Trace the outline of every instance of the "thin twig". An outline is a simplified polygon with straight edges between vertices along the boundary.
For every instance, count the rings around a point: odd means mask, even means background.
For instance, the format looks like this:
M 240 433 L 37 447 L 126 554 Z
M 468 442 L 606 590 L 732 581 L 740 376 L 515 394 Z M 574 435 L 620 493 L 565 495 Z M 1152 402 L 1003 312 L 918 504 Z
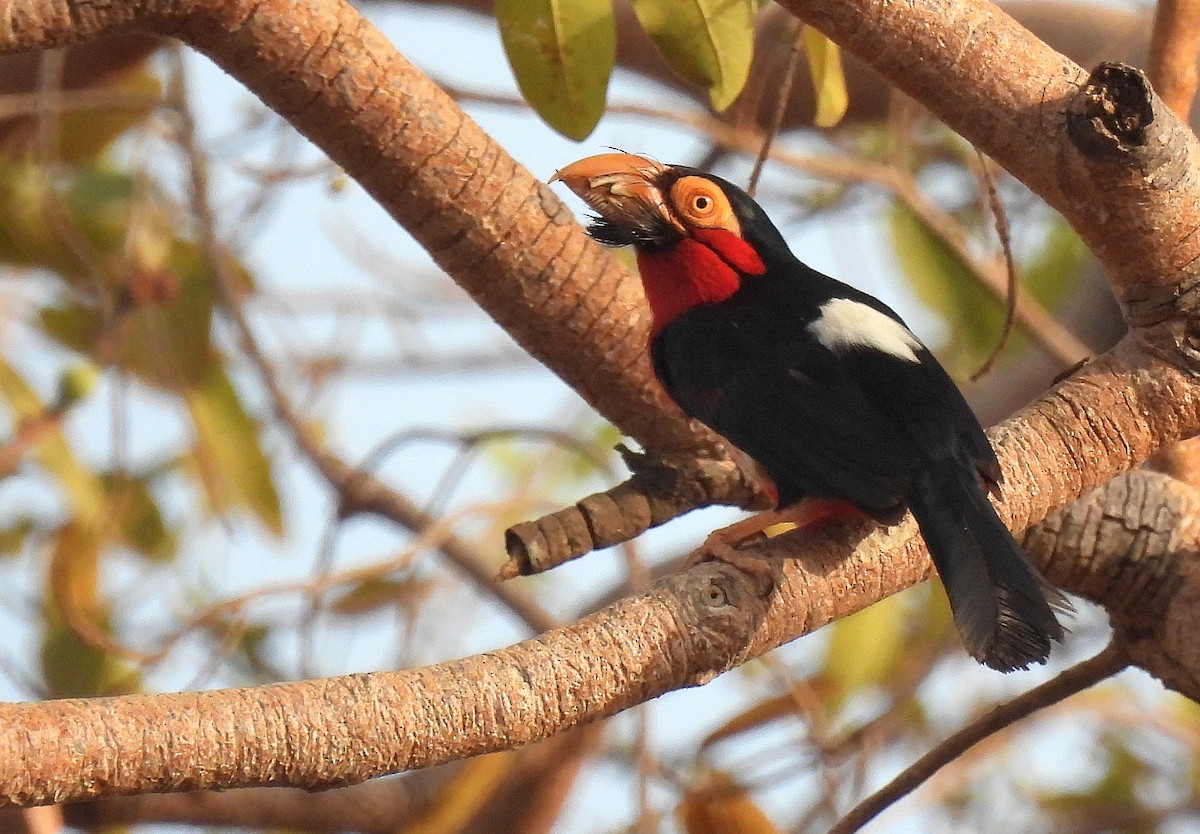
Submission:
M 830 829 L 829 834 L 849 834 L 858 830 L 892 804 L 912 792 L 940 769 L 983 740 L 1042 709 L 1084 690 L 1122 671 L 1131 663 L 1120 641 L 1115 639 L 1098 654 L 1064 671 L 1052 679 L 1003 704 L 968 724 L 921 757 L 880 790 L 863 800 Z
M 979 163 L 978 175 L 987 197 L 987 203 L 991 212 L 1003 255 L 1007 276 L 1007 290 L 1005 300 L 1005 317 L 1001 333 L 994 347 L 977 371 L 969 377 L 972 382 L 977 381 L 989 372 L 1009 341 L 1014 327 L 1019 288 L 1012 250 L 1010 228 L 1006 211 L 999 197 L 990 160 L 976 149 Z
M 1200 51 L 1200 0 L 1159 0 L 1156 7 L 1147 63 L 1147 73 L 1158 95 L 1181 120 L 1187 121 L 1197 87 L 1197 56 Z
M 47 112 L 55 114 L 78 111 L 102 110 L 123 111 L 137 111 L 150 110 L 162 104 L 161 97 L 146 94 L 116 90 L 112 91 L 88 89 L 75 91 L 59 90 L 48 103 L 41 92 L 0 95 L 0 121 Z
M 245 315 L 228 260 L 216 237 L 216 223 L 209 200 L 206 163 L 196 141 L 195 124 L 181 83 L 173 103 L 180 121 L 179 142 L 189 161 L 193 210 L 199 222 L 201 246 L 212 270 L 213 282 L 225 314 L 234 325 L 242 350 L 255 368 L 269 396 L 277 416 L 290 430 L 299 449 L 338 494 L 345 508 L 367 509 L 417 533 L 422 533 L 437 521 L 400 494 L 369 474 L 359 471 L 325 449 L 294 408 L 257 341 Z M 440 551 L 475 581 L 479 587 L 500 601 L 538 632 L 552 628 L 559 622 L 530 596 L 510 584 L 496 583 L 493 578 L 494 568 L 486 557 L 457 536 L 447 536 L 441 543 Z M 181 46 L 172 51 L 177 63 L 182 63 Z
M 870 184 L 887 189 L 948 246 L 988 292 L 1001 301 L 1005 301 L 1007 281 L 1001 263 L 981 261 L 967 246 L 966 237 L 956 220 L 927 199 L 912 176 L 893 167 L 864 160 L 826 155 L 800 155 L 773 148 L 768 152 L 768 159 L 779 162 L 822 179 L 854 184 Z M 1044 351 L 1066 368 L 1095 353 L 1034 298 L 1019 295 L 1014 318 Z M 757 155 L 763 143 L 755 133 L 736 128 L 703 113 L 674 112 L 636 104 L 613 104 L 606 109 L 607 115 L 625 115 L 656 120 L 687 127 L 705 134 L 718 147 Z M 481 94 L 442 84 L 455 99 L 528 108 L 528 104 L 517 97 L 493 94 Z
M 49 49 L 40 54 L 36 113 L 37 117 L 35 153 L 38 164 L 48 184 L 53 182 L 52 174 L 60 168 L 59 154 L 62 78 L 65 67 L 65 54 L 62 49 Z M 107 275 L 103 259 L 83 233 L 58 189 L 49 186 L 44 192 L 43 208 L 48 222 L 56 238 L 89 277 L 103 305 L 105 334 L 113 322 L 113 316 L 104 291 Z
M 786 68 L 779 89 L 775 107 L 769 127 L 762 139 L 761 148 L 756 158 L 748 181 L 747 192 L 752 198 L 755 194 L 761 174 L 781 125 L 789 103 L 792 88 L 802 49 L 803 25 L 797 21 L 792 24 L 795 30 Z
M 336 572 L 326 571 L 307 579 L 279 584 L 253 591 L 214 604 L 197 613 L 165 639 L 157 651 L 146 655 L 148 664 L 163 659 L 185 635 L 198 628 L 220 622 L 225 616 L 236 616 L 252 602 L 284 595 L 299 594 L 319 597 L 336 590 L 410 569 L 416 557 L 425 551 L 439 548 L 463 517 L 469 513 L 478 514 L 489 509 L 498 516 L 508 508 L 504 505 L 489 505 L 485 507 L 473 506 L 447 516 L 425 529 L 403 550 L 389 558 L 366 565 L 349 568 Z
M 983 261 L 972 252 L 960 224 L 950 215 L 927 198 L 912 175 L 897 168 L 869 161 L 829 155 L 800 155 L 773 148 L 768 155 L 770 159 L 823 179 L 852 184 L 870 184 L 886 189 L 918 217 L 927 228 L 955 253 L 985 290 L 1001 301 L 1006 299 L 1007 279 L 1002 265 L 995 261 Z M 1072 366 L 1094 352 L 1033 297 L 1022 295 L 1016 298 L 1015 319 L 1044 351 L 1065 366 Z M 758 149 L 754 138 L 715 119 L 702 115 L 674 114 L 638 105 L 615 105 L 606 112 L 624 113 L 682 124 L 704 132 L 716 143 L 753 154 Z

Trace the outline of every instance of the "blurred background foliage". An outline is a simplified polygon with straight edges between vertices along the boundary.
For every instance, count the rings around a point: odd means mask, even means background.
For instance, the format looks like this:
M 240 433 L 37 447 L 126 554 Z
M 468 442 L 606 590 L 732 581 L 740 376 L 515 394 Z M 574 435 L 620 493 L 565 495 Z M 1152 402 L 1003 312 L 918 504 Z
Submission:
M 5 435 L 0 450 L 0 534 L 5 698 L 53 698 L 231 685 L 429 662 L 511 642 L 530 633 L 503 605 L 437 556 L 451 533 L 500 566 L 502 529 L 618 482 L 617 435 L 524 358 L 413 247 L 391 246 L 402 233 L 363 208 L 364 197 L 278 119 L 177 48 L 135 36 L 10 64 L 0 91 L 0 289 L 4 319 L 0 380 Z M 1006 303 L 981 285 L 980 271 L 1004 264 L 979 158 L 962 140 L 899 98 L 856 113 L 857 70 L 824 39 L 767 21 L 757 2 L 638 0 L 614 10 L 606 0 L 497 0 L 494 18 L 469 3 L 369 7 L 404 50 L 463 36 L 494 45 L 488 59 L 468 68 L 434 45 L 428 60 L 478 119 L 541 175 L 607 144 L 712 168 L 747 183 L 757 146 L 782 122 L 759 194 L 790 237 L 813 243 L 822 267 L 887 298 L 916 322 L 989 420 L 1011 412 L 1065 366 L 1019 326 L 988 375 L 968 382 L 1002 339 Z M 698 691 L 680 693 L 563 740 L 359 787 L 353 801 L 278 793 L 296 812 L 264 825 L 260 794 L 231 791 L 205 813 L 162 796 L 138 809 L 115 802 L 67 808 L 67 823 L 83 828 L 182 821 L 208 826 L 405 832 L 666 831 L 713 834 L 824 830 L 854 802 L 965 721 L 1104 644 L 1104 615 L 1085 608 L 1051 669 L 1003 678 L 976 666 L 960 652 L 940 586 L 923 585 L 823 629 Z M 1131 673 L 999 734 L 949 767 L 871 830 L 1188 831 L 1200 826 L 1200 712 Z M 1103 350 L 1120 335 L 1121 324 L 1079 238 L 1015 181 L 999 179 L 1021 292 L 1046 306 L 1085 350 Z M 277 382 L 323 444 L 386 479 L 432 519 L 421 531 L 343 517 L 334 494 L 299 451 L 229 323 L 230 303 L 249 319 Z M 667 570 L 723 516 L 709 513 L 521 585 L 564 621 Z M 802 124 L 777 105 L 743 104 L 755 84 L 755 22 L 759 38 L 780 39 L 810 104 Z M 622 57 L 622 13 L 650 39 L 662 69 Z M 198 168 L 215 176 L 212 229 L 194 193 Z M 323 246 L 288 218 L 324 213 Z M 1145 9 L 1114 9 L 1117 29 L 1145 25 Z M 545 125 L 571 139 L 591 138 L 583 147 L 550 138 Z M 219 291 L 215 257 L 234 285 Z M 502 80 L 500 43 L 516 83 Z M 397 21 L 418 12 L 411 36 Z

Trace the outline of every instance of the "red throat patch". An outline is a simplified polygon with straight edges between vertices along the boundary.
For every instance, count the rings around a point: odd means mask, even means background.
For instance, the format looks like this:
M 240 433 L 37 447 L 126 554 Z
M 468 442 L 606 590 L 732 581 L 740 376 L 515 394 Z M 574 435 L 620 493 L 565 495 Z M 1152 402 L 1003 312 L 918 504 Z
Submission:
M 740 286 L 742 275 L 761 275 L 767 270 L 761 259 L 750 245 L 733 233 L 719 229 L 696 229 L 691 238 L 685 238 L 672 248 L 649 253 L 638 253 L 637 260 L 646 295 L 653 314 L 652 337 L 681 314 L 698 305 L 723 301 L 735 293 Z

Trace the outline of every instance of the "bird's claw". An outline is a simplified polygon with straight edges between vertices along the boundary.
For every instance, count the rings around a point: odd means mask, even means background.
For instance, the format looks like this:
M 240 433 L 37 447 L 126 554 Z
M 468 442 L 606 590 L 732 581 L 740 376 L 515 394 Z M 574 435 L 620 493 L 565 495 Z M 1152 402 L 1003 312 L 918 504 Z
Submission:
M 685 571 L 705 562 L 718 561 L 729 565 L 747 575 L 755 582 L 761 596 L 768 596 L 775 589 L 775 580 L 774 571 L 770 563 L 762 557 L 739 549 L 714 533 L 698 548 L 688 555 L 682 567 Z

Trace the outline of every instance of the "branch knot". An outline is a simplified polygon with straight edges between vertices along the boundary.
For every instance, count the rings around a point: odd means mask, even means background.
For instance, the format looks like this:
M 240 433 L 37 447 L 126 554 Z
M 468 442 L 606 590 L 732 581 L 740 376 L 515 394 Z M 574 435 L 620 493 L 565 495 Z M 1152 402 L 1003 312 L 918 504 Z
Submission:
M 1087 83 L 1070 104 L 1067 116 L 1068 132 L 1072 141 L 1081 152 L 1088 156 L 1113 158 L 1126 156 L 1147 144 L 1147 129 L 1155 120 L 1153 91 L 1145 73 L 1135 67 L 1118 63 L 1101 63 L 1090 75 Z

